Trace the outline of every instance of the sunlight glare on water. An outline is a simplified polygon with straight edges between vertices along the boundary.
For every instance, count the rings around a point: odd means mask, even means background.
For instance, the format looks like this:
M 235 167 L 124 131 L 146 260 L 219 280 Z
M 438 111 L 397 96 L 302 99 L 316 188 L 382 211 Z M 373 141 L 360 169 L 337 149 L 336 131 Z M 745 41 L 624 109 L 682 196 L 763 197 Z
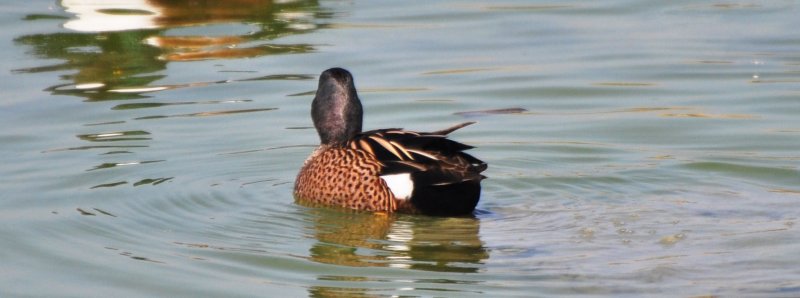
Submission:
M 213 296 L 357 297 L 390 296 L 747 296 L 792 297 L 800 295 L 800 236 L 797 232 L 800 194 L 800 42 L 796 35 L 798 7 L 794 1 L 707 2 L 687 1 L 609 1 L 568 3 L 531 1 L 280 1 L 258 0 L 222 1 L 34 1 L 0 5 L 4 28 L 0 110 L 0 190 L 0 231 L 4 278 L 0 279 L 0 296 Z M 295 205 L 291 192 L 297 170 L 319 141 L 308 113 L 320 72 L 336 65 L 353 72 L 365 112 L 364 129 L 399 127 L 429 132 L 468 120 L 478 122 L 451 135 L 454 139 L 476 147 L 469 152 L 490 164 L 476 215 L 456 218 L 375 214 Z

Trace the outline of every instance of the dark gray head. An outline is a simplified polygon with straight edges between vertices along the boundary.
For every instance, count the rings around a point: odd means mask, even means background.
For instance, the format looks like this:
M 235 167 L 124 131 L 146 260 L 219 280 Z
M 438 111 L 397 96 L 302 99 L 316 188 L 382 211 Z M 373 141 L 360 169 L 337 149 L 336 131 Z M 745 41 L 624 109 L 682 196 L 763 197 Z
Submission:
M 350 139 L 362 131 L 362 107 L 355 88 L 352 75 L 347 70 L 340 68 L 332 68 L 325 71 L 320 75 L 319 84 L 312 105 L 311 114 L 314 125 L 320 137 L 321 143 L 326 145 L 343 146 Z

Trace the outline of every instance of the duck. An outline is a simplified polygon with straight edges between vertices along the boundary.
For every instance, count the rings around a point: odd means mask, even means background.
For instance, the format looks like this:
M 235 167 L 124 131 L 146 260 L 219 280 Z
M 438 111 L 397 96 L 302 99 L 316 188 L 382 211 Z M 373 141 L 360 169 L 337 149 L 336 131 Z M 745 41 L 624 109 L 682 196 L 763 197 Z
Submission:
M 321 73 L 315 95 L 311 105 L 311 117 L 321 143 L 304 162 L 297 175 L 294 186 L 294 197 L 298 203 L 310 205 L 333 206 L 370 212 L 422 214 L 440 216 L 472 215 L 481 196 L 481 181 L 487 177 L 481 174 L 488 167 L 485 162 L 464 152 L 474 147 L 449 139 L 448 134 L 476 122 L 465 122 L 434 132 L 420 132 L 394 128 L 362 131 L 363 109 L 356 90 L 352 74 L 346 69 L 335 67 Z

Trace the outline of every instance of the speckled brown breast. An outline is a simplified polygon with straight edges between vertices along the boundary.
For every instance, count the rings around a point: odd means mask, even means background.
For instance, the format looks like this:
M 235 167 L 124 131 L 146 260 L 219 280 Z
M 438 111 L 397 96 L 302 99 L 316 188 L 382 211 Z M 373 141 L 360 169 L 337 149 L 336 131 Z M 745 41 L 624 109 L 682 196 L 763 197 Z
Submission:
M 297 200 L 305 203 L 329 205 L 361 210 L 394 212 L 397 208 L 397 202 L 386 184 L 379 176 L 381 165 L 373 156 L 364 151 L 348 148 L 337 148 L 322 146 L 317 149 L 306 161 L 299 173 L 295 182 L 294 193 Z

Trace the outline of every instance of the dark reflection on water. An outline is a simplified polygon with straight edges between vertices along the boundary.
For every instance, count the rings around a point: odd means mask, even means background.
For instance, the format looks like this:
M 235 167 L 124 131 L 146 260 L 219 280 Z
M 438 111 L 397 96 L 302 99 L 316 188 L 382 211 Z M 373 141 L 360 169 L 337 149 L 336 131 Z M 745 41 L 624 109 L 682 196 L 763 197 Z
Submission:
M 32 47 L 32 54 L 43 58 L 64 60 L 57 64 L 17 69 L 17 73 L 32 73 L 71 70 L 76 71 L 62 77 L 71 83 L 54 85 L 46 89 L 54 94 L 79 96 L 91 101 L 143 98 L 143 93 L 193 85 L 174 85 L 143 88 L 166 76 L 157 72 L 164 70 L 168 62 L 253 57 L 280 54 L 303 53 L 315 50 L 311 44 L 277 44 L 270 41 L 279 37 L 313 31 L 320 27 L 315 20 L 331 16 L 319 9 L 317 1 L 292 1 L 275 3 L 263 0 L 216 1 L 161 1 L 133 3 L 124 7 L 113 7 L 120 4 L 85 3 L 81 1 L 65 1 L 61 3 L 67 11 L 75 14 L 74 18 L 65 21 L 64 27 L 79 32 L 64 32 L 28 35 L 16 38 L 14 42 Z M 218 36 L 209 35 L 208 25 L 246 27 L 246 30 L 221 30 Z M 192 33 L 192 27 L 207 27 L 200 33 Z M 26 19 L 33 21 L 43 18 L 31 17 Z
M 476 273 L 481 271 L 485 260 L 489 259 L 489 253 L 479 235 L 480 220 L 474 217 L 456 218 L 442 218 L 419 216 L 375 214 L 319 208 L 309 208 L 308 215 L 316 241 L 309 250 L 309 258 L 314 262 L 351 267 L 383 267 L 457 273 Z M 358 296 L 366 293 L 367 289 L 340 287 L 315 286 L 309 289 L 311 296 Z M 377 277 L 324 274 L 317 277 L 321 281 L 366 282 L 374 282 Z M 427 283 L 467 283 L 468 281 L 441 279 L 434 281 L 419 281 Z
M 135 188 L 137 186 L 148 185 L 157 185 L 171 180 L 175 177 L 164 177 L 160 178 L 147 178 L 137 181 L 132 184 Z M 119 182 L 107 183 L 101 184 L 90 187 L 90 189 L 113 187 L 122 185 L 126 185 L 129 183 L 126 181 L 117 181 Z

